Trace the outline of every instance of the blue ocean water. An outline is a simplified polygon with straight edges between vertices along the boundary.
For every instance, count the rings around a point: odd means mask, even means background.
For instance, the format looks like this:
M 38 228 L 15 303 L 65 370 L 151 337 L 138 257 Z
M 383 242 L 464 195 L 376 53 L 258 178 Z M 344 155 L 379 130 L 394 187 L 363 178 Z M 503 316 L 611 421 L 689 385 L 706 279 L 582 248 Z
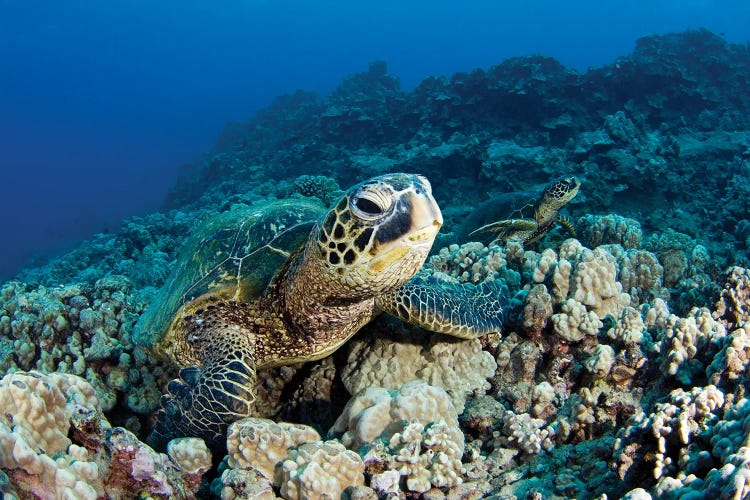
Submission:
M 644 1 L 541 1 L 530 3 L 481 0 L 463 2 L 382 0 L 377 2 L 228 0 L 219 4 L 194 1 L 65 2 L 0 0 L 0 205 L 0 279 L 11 277 L 28 258 L 61 250 L 98 231 L 115 230 L 124 217 L 156 210 L 173 184 L 180 166 L 197 160 L 209 150 L 227 121 L 245 121 L 275 96 L 301 88 L 327 94 L 348 74 L 365 69 L 370 60 L 385 60 L 406 89 L 425 78 L 494 65 L 513 55 L 546 54 L 577 70 L 608 63 L 632 50 L 635 40 L 644 34 L 706 27 L 733 42 L 745 43 L 750 37 L 750 4 L 744 0 Z

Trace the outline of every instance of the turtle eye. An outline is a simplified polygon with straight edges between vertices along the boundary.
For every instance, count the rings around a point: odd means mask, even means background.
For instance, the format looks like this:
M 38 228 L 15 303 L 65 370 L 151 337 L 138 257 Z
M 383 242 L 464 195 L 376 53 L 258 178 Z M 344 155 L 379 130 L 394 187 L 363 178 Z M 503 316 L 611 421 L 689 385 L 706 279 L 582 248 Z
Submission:
M 349 205 L 352 215 L 364 221 L 375 221 L 381 218 L 390 210 L 393 203 L 393 193 L 388 187 L 378 183 L 369 183 L 360 187 L 350 198 Z
M 354 199 L 354 206 L 359 210 L 365 214 L 370 215 L 374 215 L 376 216 L 382 214 L 383 212 L 382 208 L 375 202 L 366 198 L 360 197 Z
M 350 199 L 350 205 L 353 215 L 365 221 L 373 221 L 378 219 L 383 216 L 390 207 L 390 200 L 385 193 L 381 193 L 376 191 L 362 191 Z

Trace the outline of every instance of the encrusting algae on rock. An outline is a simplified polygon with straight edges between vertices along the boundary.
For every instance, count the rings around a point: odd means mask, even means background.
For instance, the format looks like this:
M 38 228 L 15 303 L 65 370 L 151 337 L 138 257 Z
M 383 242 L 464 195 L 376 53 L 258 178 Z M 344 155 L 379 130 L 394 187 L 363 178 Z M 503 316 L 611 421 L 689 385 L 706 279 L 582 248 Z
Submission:
M 402 91 L 381 62 L 349 78 L 327 99 L 302 92 L 279 99 L 242 130 L 227 131 L 208 160 L 175 186 L 165 212 L 127 220 L 118 231 L 86 241 L 73 251 L 0 286 L 0 490 L 4 498 L 340 498 L 617 498 L 750 497 L 748 371 L 750 367 L 750 223 L 747 215 L 750 57 L 746 50 L 703 30 L 641 39 L 632 55 L 579 75 L 546 57 L 513 58 L 485 71 L 426 80 L 412 91 Z M 502 326 L 465 340 L 428 332 L 434 318 L 423 315 L 416 326 L 367 312 L 344 337 L 361 330 L 334 354 L 299 355 L 290 366 L 251 366 L 256 398 L 246 418 L 221 422 L 226 428 L 206 441 L 173 433 L 152 449 L 146 441 L 154 426 L 152 415 L 166 391 L 189 409 L 200 372 L 187 368 L 177 385 L 178 366 L 139 347 L 132 328 L 148 310 L 177 312 L 183 304 L 178 293 L 173 311 L 158 292 L 178 262 L 185 236 L 213 220 L 235 220 L 286 204 L 306 211 L 304 231 L 289 231 L 296 221 L 258 227 L 263 235 L 301 236 L 299 242 L 268 238 L 248 241 L 278 257 L 267 269 L 242 269 L 264 282 L 248 294 L 254 301 L 295 251 L 318 242 L 328 243 L 321 261 L 346 272 L 350 241 L 338 229 L 352 209 L 341 206 L 328 221 L 325 209 L 348 195 L 366 218 L 386 199 L 378 189 L 353 195 L 343 187 L 394 171 L 427 172 L 432 188 L 415 181 L 440 207 L 443 226 L 430 255 L 420 255 L 406 279 L 427 298 L 428 312 L 436 312 L 435 297 L 445 301 L 442 313 L 466 319 L 471 300 L 503 302 Z M 581 189 L 559 212 L 570 218 L 575 238 L 564 227 L 551 227 L 532 245 L 510 238 L 489 246 L 460 236 L 475 206 L 502 200 L 502 193 L 541 193 L 551 178 L 580 179 Z M 306 322 L 319 317 L 300 307 L 318 291 L 309 289 L 281 310 Z M 323 236 L 308 240 L 316 220 L 322 220 Z M 395 317 L 405 319 L 395 302 L 382 302 Z M 240 380 L 231 369 L 218 391 Z M 288 279 L 281 288 L 310 284 L 306 279 Z

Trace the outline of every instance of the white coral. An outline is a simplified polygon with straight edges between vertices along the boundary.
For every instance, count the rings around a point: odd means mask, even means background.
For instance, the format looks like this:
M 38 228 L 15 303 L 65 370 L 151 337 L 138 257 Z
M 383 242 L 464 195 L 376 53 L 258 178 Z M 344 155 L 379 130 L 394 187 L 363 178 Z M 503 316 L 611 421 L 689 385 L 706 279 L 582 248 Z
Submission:
M 639 308 L 644 315 L 644 324 L 650 329 L 657 329 L 661 330 L 665 329 L 670 315 L 670 312 L 666 303 L 663 299 L 657 298 L 650 304 L 642 304 Z
M 605 344 L 600 344 L 595 347 L 591 356 L 584 361 L 584 367 L 595 376 L 599 378 L 604 378 L 610 373 L 615 357 L 614 349 L 610 346 Z
M 585 306 L 579 302 L 573 299 L 566 299 L 561 306 L 561 312 L 552 315 L 553 329 L 561 338 L 569 342 L 577 342 L 583 339 L 587 335 L 595 336 L 603 324 L 597 315 L 594 311 L 587 311 Z
M 447 248 L 442 248 L 437 255 L 430 258 L 428 266 L 436 270 L 457 278 L 461 282 L 479 283 L 496 279 L 508 267 L 502 248 L 497 246 L 488 247 L 479 242 L 470 242 L 460 246 L 454 244 Z
M 235 422 L 229 427 L 227 441 L 228 465 L 233 468 L 242 468 L 255 467 L 276 485 L 281 484 L 281 478 L 277 473 L 276 466 L 286 460 L 290 448 L 304 443 L 318 441 L 322 438 L 313 428 L 304 425 L 284 422 L 276 423 L 270 420 L 250 417 Z
M 558 259 L 556 253 L 551 249 L 545 249 L 540 255 L 532 252 L 526 252 L 526 257 L 524 260 L 524 266 L 530 272 L 533 282 L 538 283 L 542 283 L 546 281 L 548 277 L 552 276 L 554 270 L 558 263 Z M 535 257 L 538 255 L 538 259 L 531 256 Z
M 708 344 L 718 344 L 726 335 L 726 329 L 721 323 L 713 319 L 709 310 L 705 308 L 694 308 L 686 318 L 681 318 L 675 315 L 670 315 L 665 322 L 665 327 L 660 344 L 660 349 L 663 355 L 660 367 L 663 373 L 668 376 L 676 376 L 682 383 L 689 384 L 693 374 L 704 371 L 705 367 L 697 361 L 697 356 L 700 351 L 708 348 Z
M 634 301 L 643 302 L 651 296 L 660 293 L 662 286 L 664 271 L 657 258 L 653 253 L 643 250 L 633 250 L 623 251 L 618 258 L 618 264 L 619 268 L 618 279 L 624 289 Z
M 750 323 L 745 323 L 742 327 L 735 330 L 730 333 L 722 349 L 714 358 L 707 370 L 708 377 L 712 383 L 719 383 L 724 376 L 729 380 L 736 380 L 746 373 L 748 365 L 750 365 Z
M 427 348 L 419 343 L 404 343 L 385 336 L 379 336 L 373 339 L 362 338 L 351 342 L 347 364 L 342 373 L 342 380 L 350 393 L 354 394 L 367 387 L 380 387 L 395 389 L 412 380 L 421 379 L 436 387 L 441 387 L 448 392 L 455 407 L 462 413 L 467 396 L 471 394 L 484 394 L 489 388 L 488 378 L 494 374 L 497 366 L 494 357 L 489 353 L 483 350 L 479 339 L 459 341 L 436 334 L 431 336 Z
M 26 373 L 19 372 L 5 376 L 0 382 L 0 409 L 9 419 L 0 419 L 0 468 L 5 470 L 18 469 L 28 475 L 27 481 L 39 482 L 40 487 L 46 488 L 50 495 L 59 498 L 85 498 L 95 499 L 104 494 L 104 486 L 96 464 L 85 448 L 74 445 L 68 437 L 71 415 L 79 410 L 95 412 L 100 410 L 94 389 L 88 383 L 76 376 L 57 374 L 44 375 L 34 372 Z
M 575 266 L 571 291 L 573 293 L 572 298 L 584 304 L 588 310 L 593 311 L 601 318 L 607 315 L 617 316 L 623 308 L 630 304 L 630 297 L 622 291 L 622 286 L 616 279 L 617 270 L 614 257 L 602 248 L 598 248 L 592 251 L 585 249 L 584 250 Z
M 644 332 L 646 328 L 643 320 L 639 311 L 629 305 L 623 309 L 621 314 L 614 326 L 607 331 L 607 336 L 611 338 L 619 341 L 625 344 L 638 344 L 642 341 Z
M 434 486 L 454 486 L 461 483 L 463 469 L 460 460 L 464 450 L 464 436 L 458 424 L 457 413 L 446 392 L 441 388 L 431 386 L 422 381 L 413 381 L 403 385 L 397 392 L 379 388 L 371 387 L 357 393 L 349 402 L 330 431 L 335 434 L 343 434 L 340 439 L 349 449 L 356 449 L 383 446 L 386 454 L 385 465 L 388 470 L 397 470 L 404 477 L 409 490 L 423 492 Z
M 288 500 L 320 500 L 334 498 L 340 498 L 345 488 L 351 486 L 364 484 L 364 464 L 359 455 L 347 449 L 337 441 L 320 441 L 303 444 L 290 450 L 289 456 L 283 463 L 281 469 L 281 491 L 282 497 Z
M 527 456 L 535 455 L 541 452 L 542 449 L 549 450 L 554 446 L 554 438 L 555 434 L 551 426 L 545 426 L 546 422 L 542 419 L 533 418 L 530 414 L 526 413 L 516 414 L 511 411 L 507 411 L 503 417 L 503 422 L 502 433 L 505 437 L 496 436 L 496 446 L 503 446 L 517 449 L 523 454 Z
M 184 472 L 188 474 L 201 474 L 209 470 L 212 464 L 212 455 L 204 441 L 199 438 L 184 437 L 171 440 L 168 444 L 167 448 L 167 452 L 169 456 L 178 467 Z
M 704 433 L 712 428 L 725 401 L 724 393 L 713 385 L 703 387 L 694 387 L 689 392 L 682 389 L 675 389 L 670 393 L 668 401 L 656 404 L 654 411 L 648 416 L 640 414 L 631 419 L 628 426 L 619 433 L 615 445 L 615 456 L 624 451 L 628 443 L 634 440 L 641 441 L 640 433 L 646 430 L 656 441 L 656 449 L 653 474 L 656 479 L 669 476 L 673 473 L 676 465 L 672 460 L 672 456 L 678 456 L 678 463 L 687 463 L 690 459 L 690 444 L 693 436 Z M 675 445 L 679 446 L 678 450 L 670 449 Z

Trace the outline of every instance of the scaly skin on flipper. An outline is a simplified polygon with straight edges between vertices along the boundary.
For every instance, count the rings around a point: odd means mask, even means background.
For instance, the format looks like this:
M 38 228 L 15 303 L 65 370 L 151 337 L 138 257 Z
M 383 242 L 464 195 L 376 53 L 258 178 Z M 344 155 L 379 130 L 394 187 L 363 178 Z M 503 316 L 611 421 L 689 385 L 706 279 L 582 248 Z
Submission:
M 333 352 L 382 310 L 420 325 L 465 338 L 501 329 L 503 294 L 487 287 L 443 284 L 419 278 L 409 282 L 422 266 L 442 222 L 442 215 L 432 195 L 429 182 L 419 175 L 387 174 L 351 188 L 333 209 L 315 223 L 305 243 L 293 248 L 306 217 L 297 215 L 277 225 L 286 206 L 273 204 L 264 208 L 273 223 L 254 211 L 250 223 L 241 216 L 226 216 L 219 222 L 209 220 L 179 259 L 175 274 L 158 296 L 164 300 L 145 313 L 133 332 L 136 341 L 166 355 L 183 367 L 179 379 L 170 383 L 156 420 L 154 439 L 158 447 L 174 436 L 201 436 L 214 446 L 221 443 L 229 423 L 250 413 L 254 394 L 257 370 L 318 359 Z M 251 266 L 261 264 L 262 270 L 277 265 L 278 273 L 261 294 L 256 291 L 268 275 L 255 276 Z
M 508 289 L 495 282 L 485 282 L 477 286 L 463 283 L 441 280 L 431 275 L 427 276 L 418 275 L 395 291 L 381 295 L 375 302 L 381 310 L 404 321 L 435 332 L 446 333 L 462 338 L 469 339 L 493 332 L 497 332 L 501 329 L 504 309 L 507 305 Z
M 551 228 L 554 223 L 558 222 L 575 237 L 575 231 L 569 221 L 558 216 L 559 210 L 575 197 L 580 187 L 580 182 L 573 176 L 555 181 L 545 188 L 540 198 L 533 204 L 531 214 L 524 213 L 526 206 L 519 209 L 523 218 L 511 218 L 487 224 L 472 231 L 469 236 L 482 232 L 493 232 L 498 234 L 489 244 L 503 243 L 509 240 L 518 240 L 525 244 L 531 244 L 542 238 Z

